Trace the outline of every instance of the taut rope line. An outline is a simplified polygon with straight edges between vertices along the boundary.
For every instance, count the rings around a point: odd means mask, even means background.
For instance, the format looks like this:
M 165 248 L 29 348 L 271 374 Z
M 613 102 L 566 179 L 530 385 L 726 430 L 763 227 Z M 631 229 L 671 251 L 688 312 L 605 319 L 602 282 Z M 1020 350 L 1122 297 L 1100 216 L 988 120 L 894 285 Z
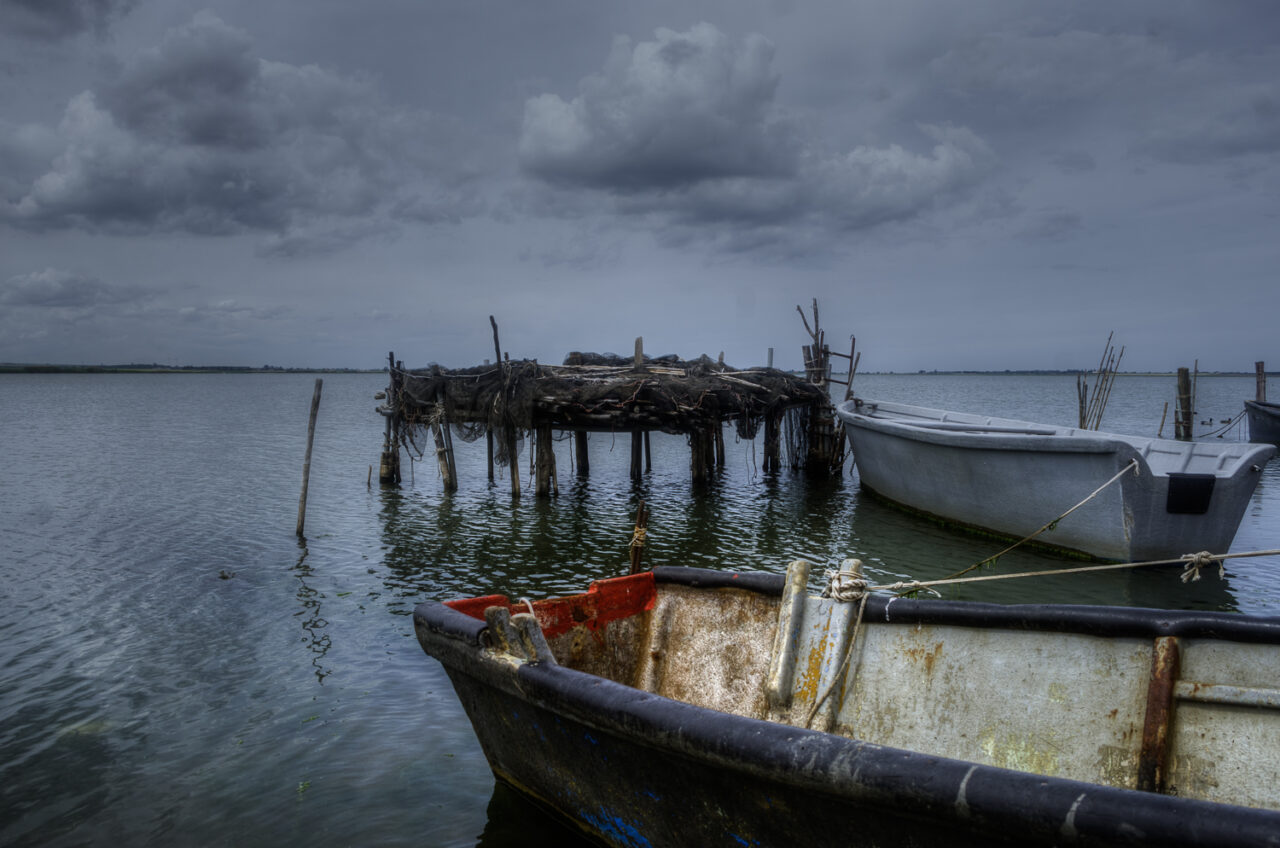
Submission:
M 1134 470 L 1136 475 L 1140 462 L 1135 458 L 1112 477 L 1079 502 L 1029 535 L 1014 543 L 1003 550 L 952 575 L 952 578 L 961 576 L 982 566 L 996 561 L 1002 556 L 1046 531 L 1054 527 L 1063 519 L 1084 505 L 1122 477 L 1127 471 Z
M 1222 563 L 1229 559 L 1280 555 L 1280 549 L 1221 554 L 1215 554 L 1205 551 L 1176 558 L 1130 563 L 1115 563 L 1091 565 L 1041 571 L 1032 571 L 1007 574 L 990 574 L 971 577 L 951 577 L 929 581 L 901 581 L 889 584 L 864 586 L 861 591 L 867 594 L 876 591 L 890 591 L 902 594 L 922 590 L 932 591 L 935 586 L 1042 576 L 1049 576 L 1182 563 L 1187 567 L 1181 576 L 1183 582 L 1193 582 L 1200 579 L 1200 569 L 1213 562 L 1218 562 L 1222 574 Z M 856 600 L 858 595 L 851 592 L 833 593 L 830 596 L 842 601 Z M 829 582 L 851 574 L 851 572 L 828 572 Z

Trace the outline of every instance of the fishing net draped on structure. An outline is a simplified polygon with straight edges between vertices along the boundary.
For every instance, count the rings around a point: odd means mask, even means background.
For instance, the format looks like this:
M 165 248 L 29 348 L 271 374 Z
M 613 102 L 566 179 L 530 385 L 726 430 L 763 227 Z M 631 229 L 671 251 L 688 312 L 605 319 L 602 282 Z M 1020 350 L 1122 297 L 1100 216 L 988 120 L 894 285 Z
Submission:
M 417 447 L 417 437 L 437 425 L 450 425 L 459 438 L 470 441 L 493 432 L 496 463 L 507 466 L 523 434 L 543 425 L 562 430 L 619 432 L 655 430 L 675 434 L 703 433 L 731 420 L 740 439 L 754 439 L 762 423 L 772 419 L 790 435 L 803 430 L 803 423 L 814 410 L 825 409 L 828 400 L 821 388 L 773 367 L 739 370 L 705 356 L 689 361 L 674 356 L 646 357 L 638 370 L 632 358 L 607 354 L 571 353 L 563 365 L 546 365 L 533 360 L 514 360 L 462 369 L 445 369 L 435 364 L 423 369 L 393 369 L 388 406 L 393 425 L 403 445 Z

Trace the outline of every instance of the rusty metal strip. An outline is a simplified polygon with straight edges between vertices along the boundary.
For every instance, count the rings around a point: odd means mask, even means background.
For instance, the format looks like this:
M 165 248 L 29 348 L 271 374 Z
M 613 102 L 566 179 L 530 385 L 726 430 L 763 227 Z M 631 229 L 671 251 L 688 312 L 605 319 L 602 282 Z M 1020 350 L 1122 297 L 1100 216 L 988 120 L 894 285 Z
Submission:
M 1155 639 L 1141 747 L 1139 755 L 1137 788 L 1144 791 L 1164 792 L 1166 777 L 1166 761 L 1169 748 L 1169 734 L 1173 715 L 1174 693 L 1180 666 L 1180 645 L 1177 637 L 1163 636 Z

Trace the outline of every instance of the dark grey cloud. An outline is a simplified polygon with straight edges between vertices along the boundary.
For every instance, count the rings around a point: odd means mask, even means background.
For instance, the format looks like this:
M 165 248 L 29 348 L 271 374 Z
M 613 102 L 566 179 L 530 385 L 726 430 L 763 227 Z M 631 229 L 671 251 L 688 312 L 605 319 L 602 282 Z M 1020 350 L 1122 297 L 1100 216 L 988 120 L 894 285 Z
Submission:
M 136 5 L 136 0 L 0 0 L 0 31 L 46 41 L 56 41 L 92 31 L 100 35 L 104 33 L 112 21 L 125 14 Z
M 8 307 L 23 307 L 69 309 L 86 309 L 103 306 L 139 302 L 148 296 L 147 290 L 140 287 L 111 285 L 97 278 L 62 269 L 47 268 L 42 270 L 12 277 L 0 284 L 0 303 Z
M 695 184 L 704 180 L 739 177 L 781 177 L 794 171 L 797 156 L 796 141 L 772 108 L 779 77 L 772 67 L 773 45 L 758 35 L 735 41 L 709 24 L 698 24 L 685 33 L 657 29 L 654 40 L 633 45 L 628 37 L 617 37 L 603 71 L 582 79 L 578 95 L 568 102 L 554 94 L 542 94 L 526 101 L 519 156 L 526 171 L 549 181 L 625 191 Z
M 926 142 L 923 153 L 901 144 L 859 145 L 831 154 L 803 137 L 798 124 L 775 102 L 779 78 L 773 67 L 774 47 L 759 35 L 734 40 L 709 24 L 699 24 L 685 32 L 657 29 L 654 40 L 633 45 L 627 38 L 617 38 L 603 70 L 585 77 L 571 101 L 546 93 L 527 100 L 519 148 L 524 172 L 557 189 L 576 188 L 613 195 L 621 213 L 647 216 L 669 245 L 708 238 L 734 250 L 810 241 L 813 229 L 834 234 L 910 219 L 960 195 L 980 182 L 995 165 L 995 155 L 985 141 L 965 127 L 920 123 L 911 130 L 911 142 Z M 702 234 L 675 232 L 688 227 L 707 229 Z
M 340 239 L 395 229 L 395 213 L 423 221 L 422 209 L 437 206 L 436 221 L 455 221 L 477 209 L 465 186 L 478 170 L 468 164 L 466 134 L 456 122 L 385 103 L 371 80 L 341 75 L 314 65 L 294 65 L 257 58 L 249 35 L 204 12 L 187 25 L 170 31 L 158 47 L 140 52 L 113 80 L 71 99 L 55 134 L 60 147 L 41 174 L 16 193 L 12 173 L 0 183 L 6 190 L 0 221 L 34 230 L 74 228 L 107 233 L 182 232 L 210 235 L 257 231 L 296 246 L 307 243 L 306 232 L 326 229 Z

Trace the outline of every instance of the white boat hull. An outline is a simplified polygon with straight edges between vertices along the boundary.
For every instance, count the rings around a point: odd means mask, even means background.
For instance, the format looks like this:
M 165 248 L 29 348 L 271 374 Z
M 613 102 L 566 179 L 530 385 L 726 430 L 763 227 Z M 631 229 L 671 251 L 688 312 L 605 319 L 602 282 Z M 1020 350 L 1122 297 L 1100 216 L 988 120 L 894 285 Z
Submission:
M 1034 541 L 1040 546 L 1105 560 L 1140 561 L 1171 559 L 1204 550 L 1226 553 L 1266 461 L 1276 452 L 1274 446 L 1238 443 L 1192 443 L 1132 437 L 859 399 L 843 403 L 837 411 L 848 435 L 862 485 L 881 497 L 957 525 L 1015 539 L 1028 536 L 1081 501 L 1131 464 L 1137 465 Z

